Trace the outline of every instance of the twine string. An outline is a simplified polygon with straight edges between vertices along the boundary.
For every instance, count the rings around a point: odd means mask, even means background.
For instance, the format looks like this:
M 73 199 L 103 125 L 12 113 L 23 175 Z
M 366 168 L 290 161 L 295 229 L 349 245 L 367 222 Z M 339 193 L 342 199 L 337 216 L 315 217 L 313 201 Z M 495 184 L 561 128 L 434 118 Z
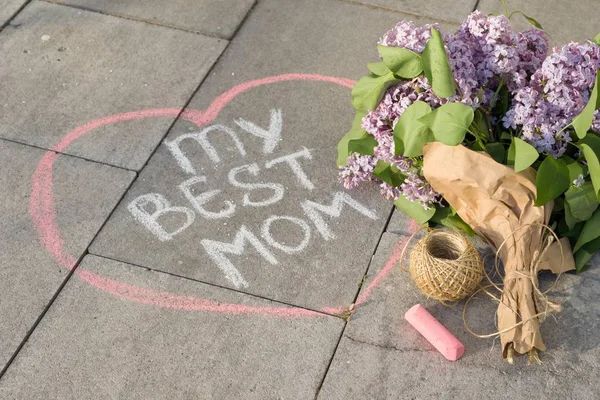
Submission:
M 556 278 L 550 287 L 546 290 L 542 291 L 539 286 L 538 274 L 542 263 L 542 257 L 544 253 L 552 244 L 555 240 L 559 243 L 559 239 L 555 232 L 546 224 L 536 223 L 531 223 L 519 227 L 513 230 L 509 236 L 503 241 L 496 251 L 495 258 L 495 270 L 501 278 L 502 275 L 499 270 L 499 255 L 501 250 L 505 246 L 509 239 L 514 238 L 517 232 L 527 227 L 538 226 L 551 234 L 543 239 L 541 249 L 537 249 L 532 257 L 530 270 L 519 270 L 512 271 L 507 274 L 503 278 L 503 283 L 499 285 L 493 282 L 488 273 L 484 270 L 485 276 L 489 284 L 481 287 L 467 298 L 463 310 L 463 322 L 466 330 L 474 336 L 480 338 L 487 338 L 496 337 L 513 330 L 535 319 L 540 319 L 545 317 L 552 313 L 560 311 L 561 305 L 551 301 L 547 298 L 547 293 L 551 291 L 558 282 L 563 272 L 558 273 Z M 499 303 L 501 303 L 521 319 L 522 317 L 519 311 L 514 309 L 508 304 L 500 298 L 488 292 L 488 288 L 494 288 L 502 293 L 501 287 L 507 280 L 517 280 L 520 279 L 527 279 L 532 283 L 534 303 L 537 310 L 543 303 L 544 310 L 518 322 L 511 326 L 495 332 L 487 334 L 478 334 L 473 331 L 467 321 L 466 315 L 468 306 L 472 299 L 479 293 L 483 291 Z M 561 264 L 564 264 L 565 255 L 562 246 L 560 246 L 561 256 Z M 491 246 L 494 245 L 488 241 Z
M 418 241 L 411 252 L 408 271 L 417 287 L 426 295 L 439 301 L 445 305 L 451 305 L 466 297 L 476 289 L 483 276 L 483 265 L 476 248 L 465 236 L 455 231 L 427 229 L 427 233 Z M 400 260 L 400 266 L 402 270 L 407 271 L 403 263 L 405 251 L 417 234 L 427 228 L 422 228 L 411 235 L 404 248 Z

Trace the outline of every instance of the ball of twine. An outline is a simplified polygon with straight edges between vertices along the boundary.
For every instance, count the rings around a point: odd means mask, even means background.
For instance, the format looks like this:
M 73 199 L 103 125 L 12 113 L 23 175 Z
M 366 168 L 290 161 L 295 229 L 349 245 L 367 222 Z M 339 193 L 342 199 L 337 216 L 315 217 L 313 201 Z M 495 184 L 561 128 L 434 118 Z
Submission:
M 416 244 L 410 255 L 409 270 L 412 278 L 418 288 L 426 295 L 442 302 L 456 302 L 474 293 L 483 277 L 483 264 L 477 250 L 468 238 L 458 232 L 443 230 L 430 230 Z

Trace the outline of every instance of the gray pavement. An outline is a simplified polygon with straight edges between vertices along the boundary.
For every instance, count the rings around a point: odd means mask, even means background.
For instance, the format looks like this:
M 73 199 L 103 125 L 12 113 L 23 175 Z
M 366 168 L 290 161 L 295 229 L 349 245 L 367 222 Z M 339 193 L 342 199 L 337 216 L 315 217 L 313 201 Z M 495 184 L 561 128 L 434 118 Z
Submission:
M 28 0 L 0 0 L 0 26 L 4 26 L 18 11 Z
M 226 41 L 182 31 L 44 2 L 30 2 L 0 34 L 3 55 L 0 74 L 0 92 L 4 94 L 0 103 L 0 137 L 50 149 L 64 136 L 76 128 L 93 120 L 121 113 L 153 108 L 169 108 L 184 107 L 226 45 Z M 140 169 L 175 119 L 177 114 L 143 120 L 124 128 L 115 124 L 98 128 L 92 134 L 68 147 L 65 153 L 133 170 Z
M 399 20 L 408 19 L 420 24 L 438 22 L 445 31 L 454 28 L 476 5 L 488 12 L 499 11 L 494 1 L 286 0 L 119 1 L 61 0 L 56 2 L 0 0 L 0 200 L 0 399 L 355 399 L 522 398 L 591 399 L 600 396 L 600 389 L 593 382 L 599 367 L 600 258 L 585 275 L 563 277 L 554 295 L 564 303 L 564 311 L 542 326 L 549 351 L 543 354 L 544 365 L 527 367 L 524 358 L 511 367 L 501 360 L 497 341 L 472 337 L 462 325 L 462 307 L 446 308 L 423 297 L 397 265 L 398 251 L 416 225 L 375 194 L 375 187 L 347 192 L 336 182 L 335 144 L 351 122 L 350 87 L 365 71 L 365 64 L 376 57 L 375 41 Z M 533 1 L 508 4 L 537 18 L 553 36 L 554 43 L 594 36 L 593 0 L 570 5 Z M 405 310 L 421 302 L 466 345 L 465 357 L 450 364 L 402 319 Z M 484 333 L 494 331 L 494 303 L 481 298 L 469 310 L 469 321 Z M 358 304 L 349 322 L 345 317 L 352 303 Z
M 105 1 L 89 0 L 57 0 L 53 2 L 96 11 L 111 15 L 115 15 L 151 23 L 185 30 L 226 39 L 231 38 L 246 15 L 256 0 L 198 0 L 194 1 L 182 0 L 170 0 L 167 5 L 163 0 L 143 0 L 123 1 L 109 0 Z
M 297 318 L 278 318 L 260 315 L 237 315 L 225 316 L 219 313 L 188 310 L 170 310 L 156 306 L 126 301 L 91 286 L 79 279 L 72 279 L 67 284 L 54 304 L 37 328 L 35 333 L 6 374 L 0 387 L 0 398 L 79 399 L 152 399 L 156 398 L 221 399 L 311 398 L 319 386 L 344 325 L 341 319 L 321 314 Z M 277 307 L 282 311 L 290 308 L 204 284 L 88 255 L 81 264 L 82 269 L 120 282 L 157 290 L 177 292 L 182 295 L 207 298 L 214 302 L 236 303 L 241 307 Z
M 0 363 L 4 367 L 68 275 L 68 268 L 57 265 L 56 261 L 42 245 L 35 224 L 40 228 L 47 225 L 48 210 L 40 204 L 47 198 L 47 194 L 41 194 L 37 201 L 32 201 L 32 176 L 45 152 L 39 149 L 0 140 L 0 186 L 2 190 L 2 217 L 0 221 L 0 230 L 3 234 L 0 243 L 0 313 L 2 320 L 0 347 Z M 53 168 L 54 188 L 57 219 L 65 249 L 77 259 L 83 254 L 93 238 L 134 178 L 134 173 L 109 166 L 65 156 L 57 159 Z M 58 239 L 46 237 L 47 248 L 56 247 Z M 47 185 L 48 176 L 42 176 L 34 186 L 39 187 Z

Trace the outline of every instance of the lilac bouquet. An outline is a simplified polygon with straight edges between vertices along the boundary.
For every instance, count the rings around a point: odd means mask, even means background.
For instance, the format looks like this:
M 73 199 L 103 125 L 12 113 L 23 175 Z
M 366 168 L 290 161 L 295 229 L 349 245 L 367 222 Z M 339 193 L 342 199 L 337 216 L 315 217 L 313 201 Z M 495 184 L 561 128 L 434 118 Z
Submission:
M 421 224 L 440 224 L 474 233 L 472 227 L 461 218 L 454 207 L 425 180 L 423 156 L 426 145 L 437 141 L 449 146 L 464 146 L 472 150 L 489 154 L 496 162 L 513 168 L 518 173 L 532 167 L 535 171 L 535 207 L 550 206 L 551 215 L 546 222 L 560 238 L 568 238 L 573 249 L 577 270 L 581 272 L 600 246 L 600 98 L 598 91 L 600 60 L 600 35 L 584 43 L 572 43 L 549 50 L 547 37 L 538 22 L 525 16 L 534 28 L 521 32 L 514 32 L 506 15 L 489 16 L 475 10 L 454 33 L 442 34 L 436 25 L 417 26 L 411 22 L 401 21 L 380 39 L 378 46 L 380 61 L 368 64 L 369 74 L 361 78 L 352 91 L 352 103 L 357 112 L 352 128 L 338 143 L 339 180 L 349 190 L 365 182 L 376 183 L 383 197 L 393 200 L 396 206 Z

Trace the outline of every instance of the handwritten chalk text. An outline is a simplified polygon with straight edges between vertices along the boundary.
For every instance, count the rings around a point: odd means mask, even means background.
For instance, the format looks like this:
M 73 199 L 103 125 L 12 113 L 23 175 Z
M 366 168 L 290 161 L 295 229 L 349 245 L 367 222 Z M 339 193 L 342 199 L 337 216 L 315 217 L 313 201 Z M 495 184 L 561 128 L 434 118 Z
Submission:
M 217 124 L 206 127 L 200 132 L 183 134 L 165 144 L 184 174 L 193 175 L 177 186 L 189 204 L 175 206 L 162 194 L 150 193 L 139 196 L 128 204 L 128 209 L 134 218 L 162 242 L 170 241 L 190 227 L 194 222 L 197 215 L 206 220 L 229 219 L 239 211 L 239 205 L 230 199 L 224 198 L 222 189 L 211 187 L 208 176 L 199 175 L 191 160 L 187 157 L 181 147 L 181 142 L 191 139 L 198 144 L 215 167 L 221 164 L 221 156 L 208 137 L 219 134 L 228 136 L 243 160 L 247 154 L 243 142 L 235 131 L 223 125 Z M 272 266 L 279 264 L 273 249 L 286 254 L 297 254 L 307 249 L 313 235 L 313 229 L 326 241 L 337 238 L 326 219 L 340 218 L 346 206 L 367 218 L 374 220 L 378 219 L 377 214 L 342 191 L 333 193 L 329 204 L 307 199 L 299 201 L 297 209 L 308 220 L 288 215 L 270 215 L 256 230 L 243 225 L 236 231 L 234 239 L 230 242 L 202 238 L 199 243 L 209 257 L 236 288 L 248 287 L 248 283 L 229 257 L 231 255 L 242 256 L 249 247 Z M 289 169 L 299 186 L 309 193 L 316 188 L 307 171 L 313 158 L 312 150 L 303 147 L 297 151 L 267 160 L 262 163 L 248 162 L 230 169 L 225 182 L 234 187 L 245 191 L 241 200 L 241 207 L 267 207 L 284 200 L 286 188 L 280 183 L 260 181 L 261 171 L 278 168 Z M 241 118 L 234 120 L 235 124 L 246 134 L 262 139 L 262 153 L 268 155 L 273 153 L 282 139 L 283 121 L 281 109 L 271 109 L 268 129 Z M 286 235 L 286 239 L 299 236 L 299 241 L 291 244 L 281 238 L 276 237 L 274 226 L 284 224 L 299 235 Z M 167 215 L 169 220 L 168 228 L 161 223 Z

